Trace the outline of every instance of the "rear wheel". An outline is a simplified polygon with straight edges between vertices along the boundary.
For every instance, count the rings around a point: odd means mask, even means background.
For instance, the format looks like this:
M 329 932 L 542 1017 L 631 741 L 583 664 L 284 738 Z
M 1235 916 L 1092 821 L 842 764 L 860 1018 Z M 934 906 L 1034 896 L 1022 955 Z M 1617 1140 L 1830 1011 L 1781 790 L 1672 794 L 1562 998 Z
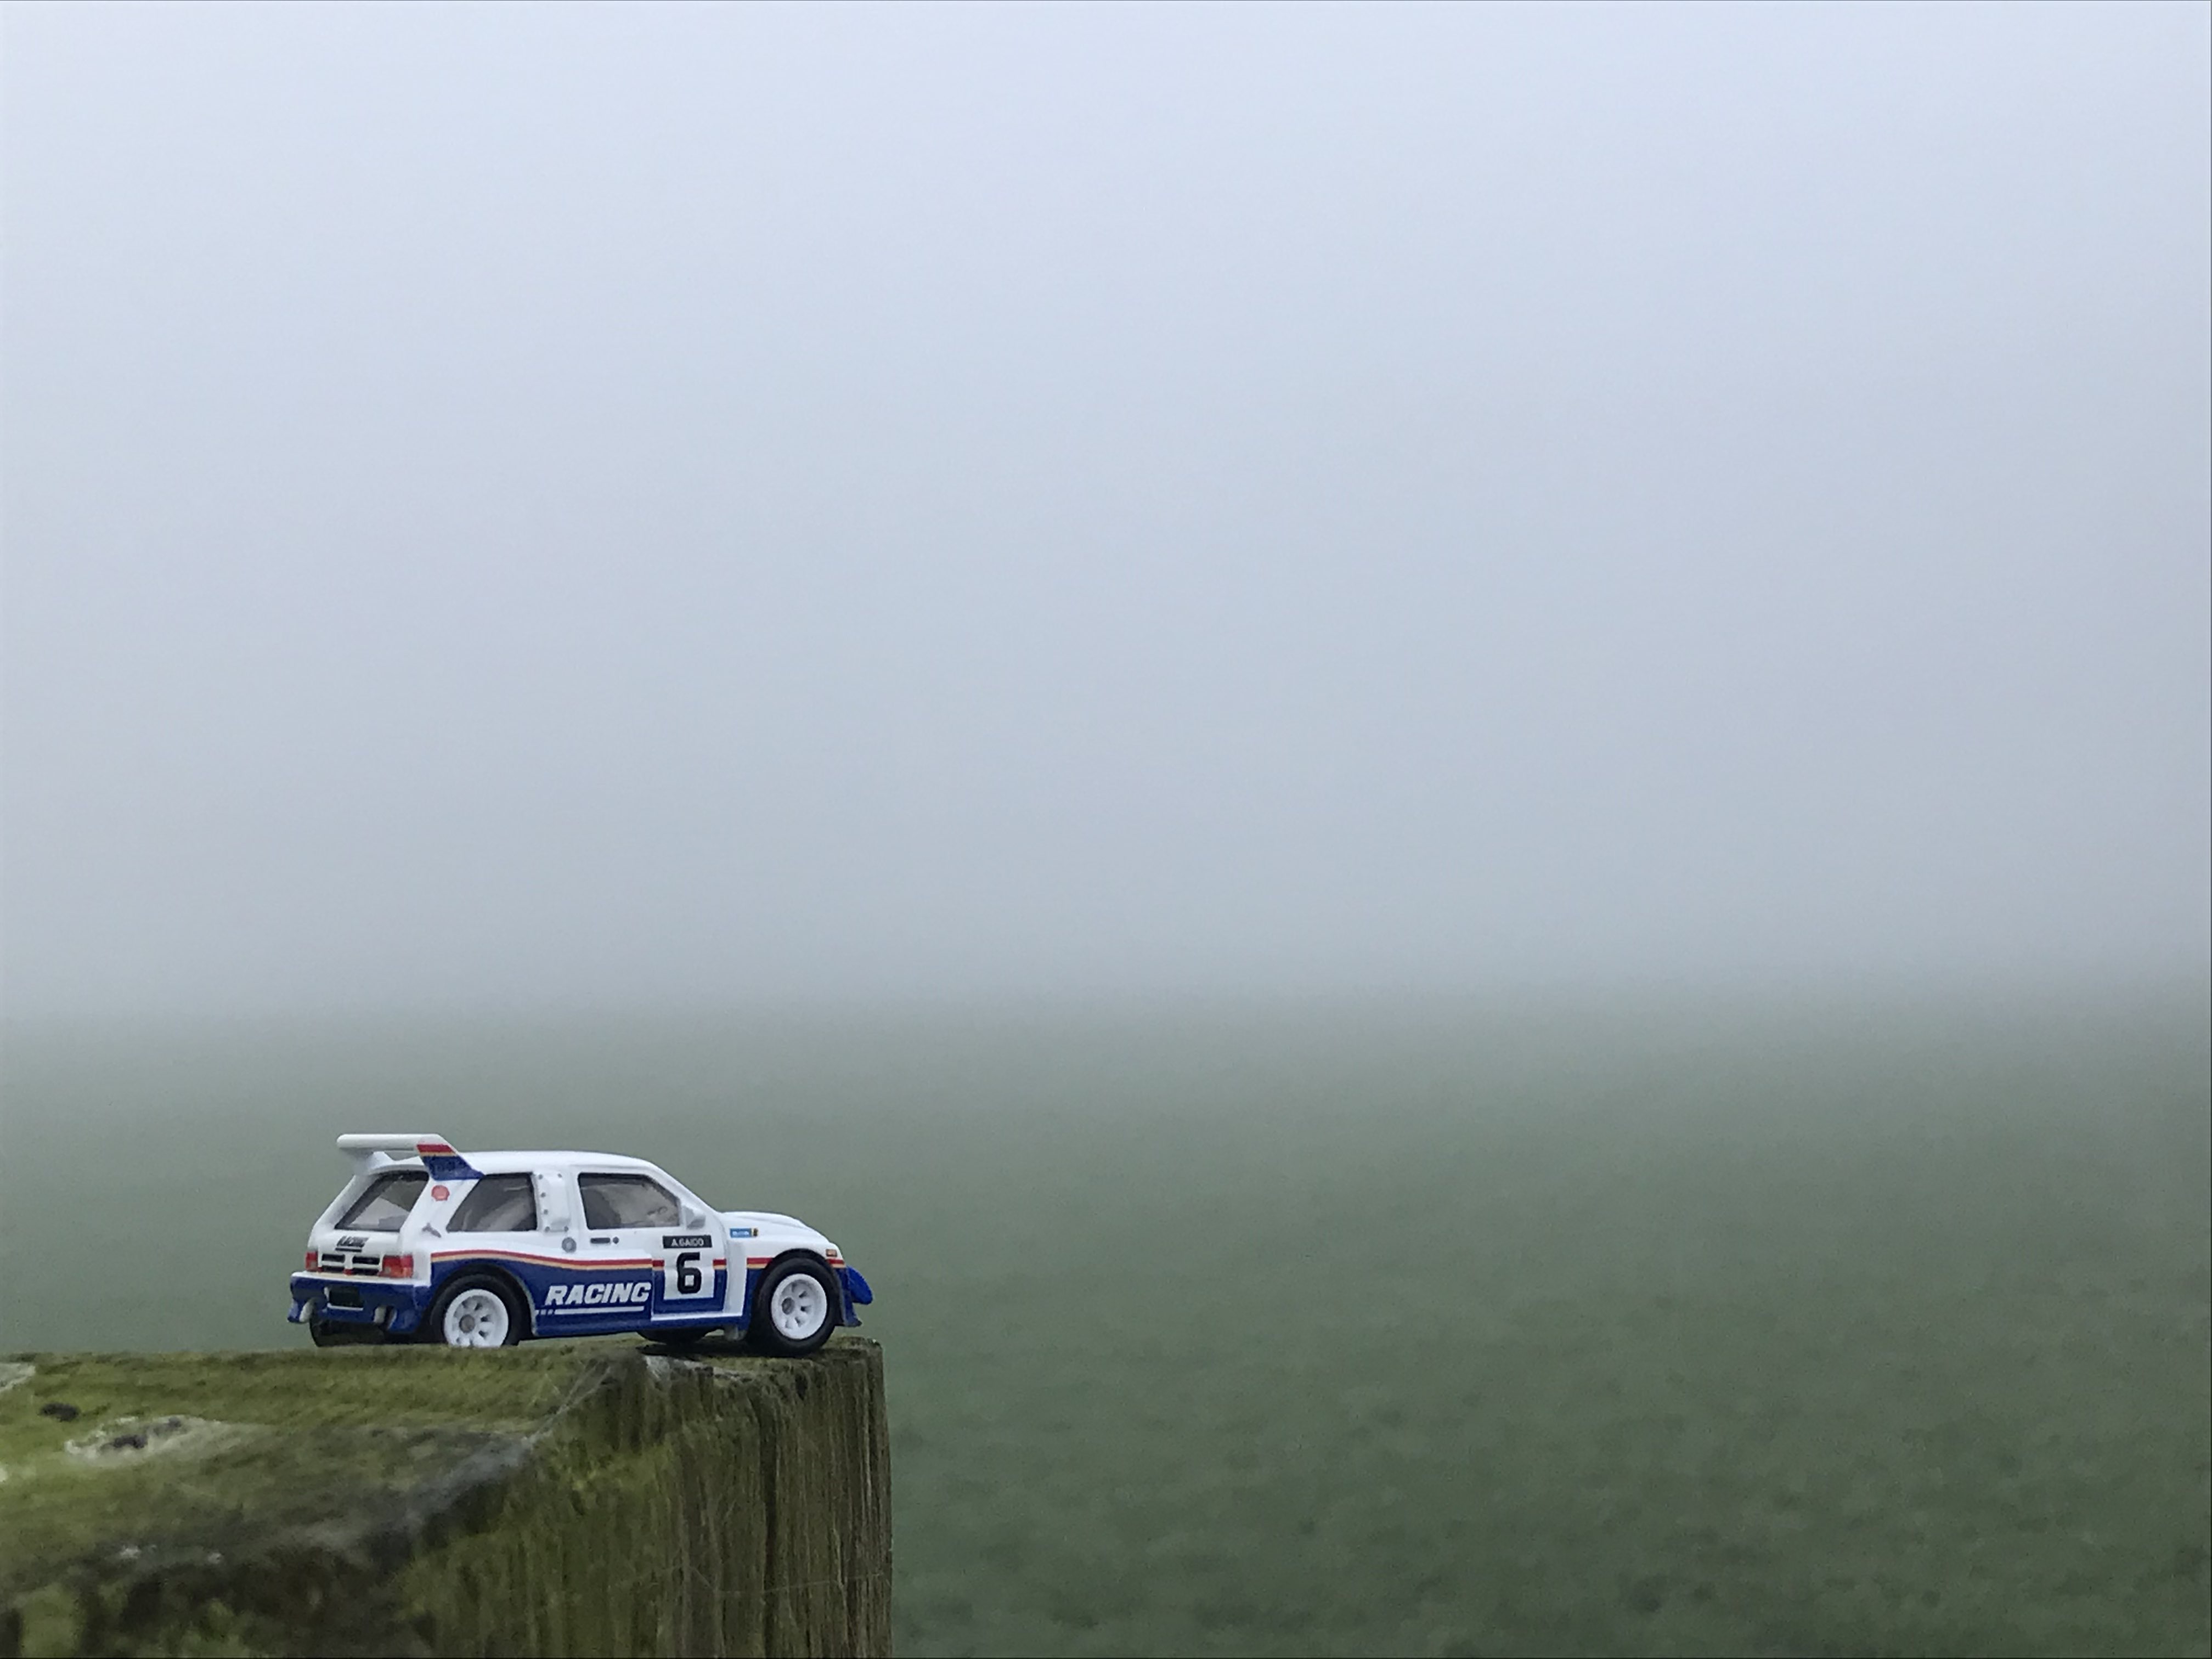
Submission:
M 517 1345 L 526 1333 L 526 1319 L 508 1286 L 488 1273 L 459 1276 L 443 1290 L 423 1327 L 424 1340 L 454 1347 L 500 1347 Z
M 797 1258 L 772 1267 L 763 1277 L 756 1291 L 748 1332 L 750 1344 L 758 1352 L 781 1357 L 799 1357 L 813 1352 L 825 1343 L 836 1327 L 836 1294 L 827 1267 L 809 1259 Z

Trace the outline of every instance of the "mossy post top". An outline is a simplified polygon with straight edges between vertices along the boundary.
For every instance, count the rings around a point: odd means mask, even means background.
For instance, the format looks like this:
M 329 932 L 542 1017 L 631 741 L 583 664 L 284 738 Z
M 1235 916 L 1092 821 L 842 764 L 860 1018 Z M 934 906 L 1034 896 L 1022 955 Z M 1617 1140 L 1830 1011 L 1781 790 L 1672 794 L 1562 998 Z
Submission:
M 888 1646 L 888 1457 L 880 1353 L 872 1343 L 844 1334 L 806 1359 L 763 1359 L 715 1344 L 675 1353 L 607 1338 L 478 1352 L 414 1345 L 284 1352 L 21 1355 L 0 1362 L 0 1656 L 213 1642 L 227 1651 L 877 1651 Z

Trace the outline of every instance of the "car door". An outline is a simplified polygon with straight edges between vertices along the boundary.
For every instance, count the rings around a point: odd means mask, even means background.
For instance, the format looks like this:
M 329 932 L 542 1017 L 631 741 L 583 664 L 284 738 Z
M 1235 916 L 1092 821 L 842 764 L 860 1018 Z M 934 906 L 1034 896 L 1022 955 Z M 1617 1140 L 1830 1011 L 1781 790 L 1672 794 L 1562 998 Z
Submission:
M 598 1312 L 583 1314 L 590 1329 L 630 1329 L 647 1325 L 661 1301 L 661 1280 L 675 1273 L 689 1285 L 689 1277 L 672 1259 L 684 1252 L 664 1246 L 664 1240 L 683 1237 L 683 1207 L 674 1194 L 660 1182 L 641 1172 L 579 1170 L 575 1177 L 584 1228 L 583 1260 L 589 1277 L 605 1285 L 586 1291 Z
M 538 1251 L 526 1276 L 532 1294 L 537 1334 L 551 1336 L 599 1334 L 636 1328 L 650 1297 L 649 1264 L 627 1255 L 620 1230 L 600 1229 L 595 1237 L 582 1224 L 580 1202 L 573 1171 L 538 1171 L 534 1184 L 540 1224 Z

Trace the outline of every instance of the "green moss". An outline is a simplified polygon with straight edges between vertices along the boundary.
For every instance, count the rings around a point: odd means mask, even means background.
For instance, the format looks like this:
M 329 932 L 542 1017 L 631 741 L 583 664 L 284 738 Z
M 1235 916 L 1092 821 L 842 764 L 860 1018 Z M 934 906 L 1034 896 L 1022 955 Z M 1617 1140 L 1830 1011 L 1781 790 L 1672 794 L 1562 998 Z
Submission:
M 313 1524 L 333 1513 L 386 1505 L 463 1461 L 515 1446 L 606 1363 L 605 1344 L 570 1344 L 474 1355 L 431 1349 L 345 1350 L 325 1352 L 24 1357 L 34 1375 L 0 1396 L 0 1591 L 2 1596 L 102 1543 L 137 1560 L 182 1548 L 236 1553 L 276 1528 Z M 106 1443 L 182 1418 L 215 1427 L 100 1455 Z
M 767 1362 L 720 1352 L 682 1360 L 647 1355 L 629 1340 L 551 1344 L 484 1355 L 416 1348 L 264 1354 L 26 1358 L 36 1372 L 0 1400 L 0 1652 L 863 1652 L 887 1645 L 889 1591 L 886 1437 L 878 1351 L 847 1338 L 808 1362 Z M 197 1424 L 108 1449 L 118 1435 L 188 1418 Z M 43 1413 L 55 1401 L 77 1408 L 74 1421 Z

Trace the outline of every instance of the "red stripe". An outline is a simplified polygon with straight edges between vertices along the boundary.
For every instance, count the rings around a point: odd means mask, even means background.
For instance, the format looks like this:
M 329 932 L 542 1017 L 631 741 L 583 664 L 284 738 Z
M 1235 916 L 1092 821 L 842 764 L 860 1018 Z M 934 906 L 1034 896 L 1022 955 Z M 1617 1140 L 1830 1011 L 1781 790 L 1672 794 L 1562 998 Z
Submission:
M 609 1260 L 605 1258 L 534 1255 L 519 1252 L 490 1250 L 459 1250 L 433 1253 L 432 1261 L 469 1259 L 508 1260 L 576 1269 L 631 1269 L 659 1266 L 655 1258 Z

